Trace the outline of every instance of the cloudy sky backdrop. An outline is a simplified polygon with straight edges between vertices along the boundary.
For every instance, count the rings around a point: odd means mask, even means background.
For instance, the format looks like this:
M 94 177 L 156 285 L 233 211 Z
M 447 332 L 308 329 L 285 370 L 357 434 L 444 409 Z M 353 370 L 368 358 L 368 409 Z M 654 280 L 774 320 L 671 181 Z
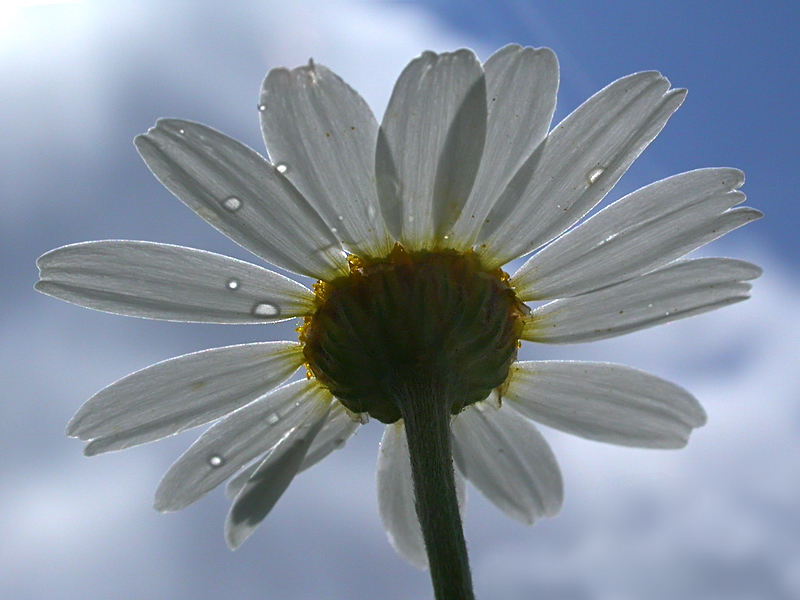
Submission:
M 235 343 L 294 338 L 293 325 L 239 327 L 150 322 L 89 311 L 34 293 L 36 257 L 55 246 L 92 239 L 142 239 L 197 247 L 247 259 L 247 253 L 206 225 L 161 187 L 137 156 L 131 141 L 163 115 L 201 121 L 262 150 L 255 103 L 262 77 L 273 66 L 297 66 L 311 57 L 336 71 L 366 97 L 379 119 L 400 69 L 425 49 L 473 48 L 484 59 L 507 42 L 553 47 L 563 67 L 556 122 L 606 83 L 634 71 L 657 69 L 690 92 L 685 104 L 607 199 L 611 200 L 656 179 L 701 166 L 736 166 L 746 171 L 749 202 L 768 217 L 713 244 L 702 253 L 751 259 L 766 268 L 750 301 L 707 315 L 605 342 L 553 349 L 526 347 L 522 358 L 581 358 L 630 364 L 679 383 L 699 396 L 710 420 L 679 453 L 615 448 L 545 430 L 563 469 L 567 497 L 561 515 L 529 529 L 511 521 L 471 489 L 466 524 L 477 594 L 490 600 L 785 599 L 800 598 L 800 282 L 797 229 L 800 122 L 797 116 L 800 7 L 796 2 L 659 2 L 541 1 L 457 2 L 432 0 L 424 3 L 254 2 L 0 2 L 0 386 L 2 390 L 0 507 L 0 596 L 9 600 L 72 599 L 422 600 L 430 597 L 428 575 L 405 564 L 391 549 L 377 515 L 374 471 L 381 425 L 364 426 L 345 448 L 296 480 L 258 532 L 235 554 L 227 550 L 221 530 L 229 505 L 220 489 L 182 512 L 162 516 L 151 509 L 152 495 L 162 474 L 197 435 L 195 431 L 129 451 L 87 459 L 63 431 L 70 416 L 92 393 L 134 370 L 182 353 Z

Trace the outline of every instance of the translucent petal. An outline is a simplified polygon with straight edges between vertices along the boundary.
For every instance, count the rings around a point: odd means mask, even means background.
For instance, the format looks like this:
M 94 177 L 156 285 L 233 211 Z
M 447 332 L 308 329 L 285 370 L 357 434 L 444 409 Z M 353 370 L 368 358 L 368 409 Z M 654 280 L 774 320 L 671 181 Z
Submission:
M 411 249 L 431 249 L 451 229 L 468 198 L 480 163 L 486 133 L 486 85 L 482 67 L 472 51 L 463 49 L 452 53 L 436 54 L 428 51 L 411 62 L 399 77 L 383 119 L 376 152 L 376 174 L 380 204 L 389 230 L 402 244 Z
M 225 524 L 226 541 L 231 549 L 236 549 L 250 536 L 257 526 L 269 513 L 299 471 L 302 463 L 311 445 L 327 419 L 330 406 L 321 403 L 314 406 L 314 410 L 303 423 L 291 431 L 286 437 L 282 439 L 258 467 L 237 496 L 232 506 Z
M 362 257 L 381 257 L 388 254 L 394 244 L 380 214 L 375 184 L 374 165 L 378 125 L 369 107 L 359 94 L 324 66 L 310 61 L 309 65 L 289 70 L 282 68 L 271 70 L 262 87 L 260 109 L 262 131 L 273 163 L 282 166 L 284 174 L 323 217 L 336 235 L 350 251 Z
M 67 427 L 67 435 L 85 440 L 94 440 L 85 448 L 88 455 L 126 448 L 159 439 L 217 419 L 266 394 L 288 378 L 304 361 L 300 344 L 287 342 L 268 342 L 230 346 L 188 354 L 158 363 L 127 376 L 97 393 L 80 408 Z
M 285 386 L 258 400 L 232 413 L 207 430 L 172 466 L 162 480 L 156 493 L 155 509 L 163 512 L 179 510 L 197 500 L 248 463 L 271 449 L 287 434 L 308 420 L 320 404 L 328 405 L 331 400 L 331 395 L 314 380 L 302 380 Z
M 521 338 L 530 341 L 559 344 L 592 341 L 620 335 L 715 309 L 747 299 L 750 285 L 742 282 L 757 277 L 762 273 L 760 268 L 744 261 L 721 258 L 704 258 L 678 261 L 659 270 L 595 292 L 551 302 L 530 313 Z
M 412 565 L 423 569 L 429 566 L 423 538 L 416 511 L 412 476 L 409 453 L 404 425 L 402 421 L 386 426 L 380 447 L 377 468 L 378 496 L 379 512 L 390 541 L 397 552 Z M 464 478 L 458 469 L 453 468 L 458 502 L 461 513 L 463 514 L 466 502 L 466 488 Z
M 386 426 L 380 446 L 377 468 L 378 504 L 381 520 L 386 530 L 390 541 L 397 552 L 409 563 L 419 568 L 427 568 L 428 561 L 423 538 L 416 512 L 409 454 L 404 427 L 401 421 Z
M 627 76 L 614 82 L 593 96 L 557 126 L 517 172 L 488 215 L 478 238 L 480 252 L 488 268 L 500 266 L 543 245 L 571 227 L 602 199 L 635 159 L 655 137 L 685 98 L 685 90 L 669 90 L 669 82 L 654 71 Z
M 505 407 L 496 409 L 482 402 L 470 406 L 454 418 L 452 425 L 455 461 L 462 473 L 491 501 L 506 514 L 524 523 L 531 524 L 543 516 L 553 516 L 559 511 L 563 498 L 563 484 L 559 468 L 548 444 L 531 422 Z
M 353 436 L 362 423 L 354 419 L 341 403 L 334 401 L 331 408 L 329 416 L 322 429 L 316 437 L 307 454 L 300 468 L 301 471 L 308 469 L 325 458 L 334 451 L 343 448 L 349 438 Z
M 450 246 L 462 251 L 467 250 L 474 242 L 487 214 L 513 176 L 544 138 L 547 134 L 555 107 L 559 79 L 558 62 L 555 54 L 548 48 L 537 49 L 510 44 L 494 53 L 484 64 L 486 78 L 488 110 L 486 140 L 479 170 L 468 201 L 450 235 Z
M 41 280 L 35 285 L 38 291 L 85 307 L 123 315 L 166 320 L 221 323 L 258 323 L 281 320 L 308 314 L 314 310 L 314 295 L 308 288 L 281 275 L 249 263 L 213 253 L 177 246 L 147 242 L 110 240 L 75 244 L 56 249 L 38 258 Z
M 512 366 L 504 401 L 525 416 L 548 426 L 589 439 L 627 446 L 651 448 L 681 448 L 687 444 L 691 430 L 706 423 L 705 412 L 697 400 L 683 388 L 644 372 L 625 366 L 603 363 L 560 361 L 542 361 L 538 362 L 519 362 Z
M 512 277 L 511 283 L 521 301 L 538 300 L 577 295 L 614 284 L 658 268 L 719 237 L 730 231 L 762 216 L 759 212 L 749 208 L 730 209 L 745 200 L 744 194 L 735 191 L 744 181 L 743 173 L 735 169 L 717 168 L 692 171 L 661 180 L 624 197 L 556 240 L 529 259 Z
M 300 467 L 300 471 L 304 471 L 322 460 L 335 450 L 342 448 L 346 442 L 355 432 L 362 423 L 354 421 L 350 414 L 338 401 L 334 400 L 331 406 L 329 414 L 321 430 L 312 443 Z M 226 487 L 226 495 L 231 499 L 235 498 L 259 466 L 264 459 L 260 459 L 243 469 L 230 480 Z
M 348 272 L 345 255 L 337 239 L 317 212 L 280 171 L 251 149 L 221 133 L 198 123 L 173 119 L 161 119 L 146 133 L 135 138 L 136 147 L 150 169 L 162 184 L 206 221 L 239 244 L 273 264 L 314 278 L 327 280 Z

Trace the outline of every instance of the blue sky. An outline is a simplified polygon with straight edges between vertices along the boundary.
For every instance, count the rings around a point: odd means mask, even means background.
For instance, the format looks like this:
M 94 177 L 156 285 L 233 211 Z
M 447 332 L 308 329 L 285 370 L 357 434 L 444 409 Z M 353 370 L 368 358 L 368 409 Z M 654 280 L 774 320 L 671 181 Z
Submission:
M 153 179 L 130 142 L 164 115 L 206 122 L 261 151 L 256 104 L 261 79 L 272 66 L 304 64 L 311 55 L 356 87 L 380 116 L 401 68 L 421 51 L 473 47 L 483 59 L 508 42 L 553 47 L 562 65 L 557 121 L 606 83 L 634 71 L 657 69 L 690 93 L 686 102 L 607 199 L 678 172 L 705 166 L 737 166 L 747 173 L 748 204 L 766 212 L 766 218 L 711 245 L 702 253 L 746 258 L 766 267 L 749 302 L 714 313 L 597 344 L 526 350 L 524 357 L 609 360 L 643 368 L 692 390 L 708 409 L 709 421 L 680 453 L 608 447 L 545 430 L 565 475 L 566 501 L 561 514 L 530 529 L 508 520 L 471 488 L 466 525 L 478 597 L 497 600 L 558 599 L 788 599 L 800 596 L 800 377 L 795 366 L 800 336 L 796 174 L 800 171 L 797 107 L 800 9 L 796 3 L 692 2 L 584 2 L 279 3 L 275 2 L 92 2 L 29 6 L 30 2 L 0 4 L 0 226 L 2 429 L 0 448 L 8 466 L 0 479 L 0 596 L 12 599 L 245 598 L 428 599 L 428 575 L 405 564 L 387 542 L 377 514 L 374 474 L 380 426 L 366 426 L 343 450 L 297 479 L 259 531 L 235 554 L 226 549 L 221 531 L 228 503 L 219 491 L 177 514 L 161 515 L 151 509 L 152 495 L 167 466 L 197 437 L 194 432 L 117 454 L 85 459 L 79 443 L 63 436 L 65 422 L 88 396 L 127 373 L 178 354 L 240 342 L 293 338 L 293 323 L 270 328 L 210 326 L 142 321 L 84 310 L 34 293 L 36 256 L 63 244 L 94 239 L 142 239 L 193 246 L 246 259 L 249 255 L 195 217 Z

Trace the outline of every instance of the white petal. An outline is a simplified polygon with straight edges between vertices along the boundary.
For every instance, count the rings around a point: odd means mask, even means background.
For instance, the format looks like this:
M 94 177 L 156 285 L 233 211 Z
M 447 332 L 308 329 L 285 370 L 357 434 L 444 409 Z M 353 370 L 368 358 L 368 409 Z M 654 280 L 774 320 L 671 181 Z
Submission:
M 298 343 L 282 342 L 268 342 L 231 346 L 188 354 L 158 363 L 127 376 L 97 393 L 80 408 L 67 426 L 67 435 L 85 440 L 93 440 L 85 449 L 87 455 L 122 449 L 159 439 L 217 419 L 266 394 L 288 378 L 303 362 L 302 348 Z
M 696 170 L 661 180 L 624 197 L 556 240 L 529 259 L 510 280 L 521 301 L 537 300 L 576 295 L 611 285 L 662 266 L 746 223 L 761 217 L 761 213 L 749 208 L 729 209 L 745 200 L 744 194 L 735 191 L 744 181 L 744 174 L 735 169 L 718 168 Z
M 402 420 L 386 426 L 380 446 L 377 467 L 378 500 L 380 517 L 393 547 L 409 563 L 421 569 L 428 569 L 428 560 L 423 537 L 416 511 L 412 473 L 405 429 Z M 466 503 L 466 488 L 464 476 L 453 464 L 457 499 L 460 511 L 463 516 Z
M 215 130 L 197 123 L 172 119 L 162 119 L 145 134 L 135 137 L 136 147 L 150 169 L 163 185 L 200 216 L 234 241 L 273 264 L 318 279 L 330 279 L 348 272 L 344 253 L 337 239 L 311 205 L 281 173 L 253 150 Z
M 250 536 L 257 526 L 269 513 L 298 472 L 309 448 L 328 417 L 329 407 L 324 404 L 317 404 L 304 422 L 282 439 L 258 467 L 236 498 L 228 515 L 225 526 L 226 541 L 231 549 L 236 549 Z
M 155 509 L 163 512 L 179 510 L 197 500 L 255 458 L 271 449 L 288 433 L 305 422 L 320 404 L 330 404 L 331 395 L 314 380 L 302 380 L 285 386 L 258 400 L 232 413 L 207 430 L 172 466 L 162 480 L 156 493 Z
M 488 212 L 522 164 L 547 135 L 556 103 L 559 75 L 557 57 L 548 47 L 537 49 L 510 44 L 494 53 L 484 64 L 487 89 L 487 126 L 486 141 L 480 166 L 470 197 L 451 235 L 452 245 L 459 250 L 466 250 L 473 244 Z
M 380 213 L 374 177 L 374 163 L 378 124 L 365 101 L 340 78 L 325 67 L 312 62 L 308 65 L 291 70 L 281 68 L 271 70 L 262 87 L 260 110 L 262 130 L 272 162 L 281 165 L 285 175 L 320 213 L 336 235 L 350 251 L 362 257 L 381 257 L 388 254 L 393 245 Z
M 328 418 L 322 429 L 316 437 L 300 467 L 301 472 L 306 470 L 322 460 L 334 451 L 343 448 L 347 441 L 357 430 L 361 426 L 361 422 L 354 419 L 352 415 L 348 412 L 340 402 L 334 401 Z
M 603 363 L 560 361 L 537 362 L 517 362 L 511 369 L 508 387 L 503 397 L 507 404 L 529 418 L 551 427 L 589 439 L 627 446 L 651 448 L 681 448 L 687 444 L 691 430 L 706 423 L 705 412 L 697 400 L 683 388 L 644 372 L 625 366 Z
M 386 426 L 380 446 L 377 468 L 378 502 L 380 516 L 391 543 L 397 552 L 409 563 L 419 568 L 427 568 L 428 562 L 424 541 L 416 512 L 410 461 L 404 426 L 401 421 Z
M 556 127 L 516 174 L 488 215 L 478 238 L 480 251 L 488 268 L 498 267 L 543 245 L 571 227 L 602 199 L 635 159 L 662 129 L 670 115 L 679 107 L 685 96 L 685 90 L 668 90 L 669 82 L 654 71 L 631 75 L 616 81 L 594 95 Z
M 299 470 L 304 471 L 322 460 L 335 450 L 342 448 L 346 442 L 355 432 L 361 424 L 353 418 L 339 402 L 335 400 L 331 405 L 330 412 L 320 432 L 315 438 L 302 463 Z M 263 459 L 260 459 L 243 469 L 230 480 L 226 487 L 226 496 L 230 499 L 234 499 L 252 476 L 261 463 Z
M 743 261 L 721 258 L 705 258 L 679 261 L 659 270 L 592 293 L 551 302 L 530 313 L 521 338 L 530 341 L 558 344 L 590 341 L 612 337 L 715 309 L 747 299 L 750 285 L 742 281 L 759 277 L 761 268 Z
M 44 293 L 85 307 L 123 315 L 167 320 L 220 323 L 257 323 L 280 320 L 310 314 L 314 309 L 314 295 L 308 288 L 283 276 L 252 264 L 224 256 L 190 248 L 149 242 L 111 240 L 75 244 L 52 250 L 37 260 L 41 278 L 35 288 Z
M 482 67 L 472 51 L 459 50 L 453 53 L 436 54 L 428 51 L 409 64 L 398 79 L 384 117 L 377 144 L 376 169 L 379 197 L 384 217 L 391 233 L 406 247 L 415 250 L 433 248 L 438 240 L 451 229 L 468 198 L 479 166 L 485 138 L 486 124 L 486 88 Z
M 506 514 L 524 523 L 531 524 L 543 516 L 554 516 L 559 510 L 563 500 L 563 484 L 559 468 L 548 444 L 532 423 L 507 408 L 495 409 L 484 403 L 477 403 L 468 407 L 455 417 L 452 424 L 454 443 L 454 457 L 460 470 L 482 493 Z

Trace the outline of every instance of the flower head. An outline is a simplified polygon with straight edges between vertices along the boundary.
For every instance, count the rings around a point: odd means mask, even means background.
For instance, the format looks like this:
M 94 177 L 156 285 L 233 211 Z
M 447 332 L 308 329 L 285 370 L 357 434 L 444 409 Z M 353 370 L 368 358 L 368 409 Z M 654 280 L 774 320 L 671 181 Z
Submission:
M 708 168 L 676 175 L 631 193 L 581 223 L 664 126 L 686 95 L 656 72 L 637 73 L 611 83 L 548 132 L 556 101 L 559 68 L 553 51 L 509 45 L 481 64 L 470 50 L 419 56 L 400 75 L 380 126 L 360 96 L 321 64 L 271 71 L 264 82 L 258 110 L 271 161 L 208 126 L 167 118 L 136 139 L 136 147 L 157 179 L 202 218 L 266 262 L 319 281 L 313 290 L 261 266 L 190 248 L 139 241 L 98 241 L 65 246 L 41 256 L 39 291 L 93 309 L 155 319 L 220 323 L 262 323 L 301 317 L 300 341 L 244 344 L 181 356 L 138 371 L 98 392 L 72 418 L 67 434 L 88 441 L 86 455 L 131 447 L 217 420 L 169 470 L 155 494 L 158 511 L 182 509 L 227 479 L 234 502 L 226 525 L 228 544 L 237 548 L 269 511 L 295 476 L 343 445 L 369 415 L 387 424 L 378 465 L 380 511 L 395 548 L 412 563 L 426 565 L 427 557 L 415 507 L 405 426 L 415 410 L 403 402 L 411 395 L 437 399 L 452 418 L 455 485 L 463 500 L 463 475 L 503 511 L 526 524 L 559 511 L 563 484 L 554 456 L 532 421 L 595 440 L 647 448 L 679 448 L 707 417 L 698 402 L 682 388 L 632 368 L 604 363 L 515 360 L 520 342 L 566 344 L 616 336 L 745 300 L 758 266 L 727 258 L 681 259 L 685 254 L 762 215 L 741 206 L 743 174 L 734 168 Z M 537 250 L 512 277 L 501 271 L 504 264 Z M 309 378 L 284 384 L 304 364 Z M 531 310 L 527 301 L 549 301 Z

